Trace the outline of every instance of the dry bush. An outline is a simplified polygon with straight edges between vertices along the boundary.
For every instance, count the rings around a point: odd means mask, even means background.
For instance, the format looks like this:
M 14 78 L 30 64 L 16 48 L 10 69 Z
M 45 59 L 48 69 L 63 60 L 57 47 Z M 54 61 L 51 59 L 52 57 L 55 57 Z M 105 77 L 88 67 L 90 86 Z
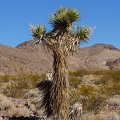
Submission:
M 117 105 L 120 109 L 120 100 L 119 96 L 114 96 L 120 94 L 120 71 L 107 71 L 109 70 L 103 71 L 92 71 L 82 70 L 78 70 L 74 72 L 70 72 L 69 83 L 70 81 L 70 104 L 75 104 L 73 103 L 78 102 L 82 103 L 84 112 L 92 112 L 91 116 L 86 113 L 86 117 L 91 118 L 90 120 L 99 120 L 101 115 L 103 114 L 99 114 L 100 111 L 103 110 L 105 105 L 107 104 L 111 105 L 112 104 Z M 16 75 L 6 75 L 0 76 L 0 80 L 1 84 L 0 91 L 6 95 L 11 97 L 22 98 L 28 98 L 35 102 L 36 108 L 39 109 L 41 109 L 39 104 L 41 99 L 40 98 L 39 90 L 37 90 L 36 86 L 40 81 L 45 79 L 45 74 L 40 75 L 32 73 L 27 73 L 23 71 L 19 71 Z M 93 80 L 92 84 L 84 83 L 83 84 L 82 79 L 87 75 L 89 79 L 89 75 L 92 75 L 94 80 L 94 76 L 96 76 L 95 85 Z M 18 113 L 21 112 L 15 109 L 14 106 L 12 103 L 9 104 L 13 105 L 11 108 L 14 108 L 9 114 L 17 114 L 15 115 L 24 114 L 22 113 Z M 116 113 L 120 114 L 120 110 L 118 108 L 116 112 Z M 10 102 L 11 101 L 6 101 L 6 103 L 3 104 L 2 105 L 7 105 L 7 102 Z M 1 110 L 6 109 L 5 107 L 1 108 L 0 109 Z M 30 111 L 26 112 L 26 115 L 30 113 L 28 112 Z M 25 111 L 27 111 L 27 109 L 22 110 Z M 0 101 L 1 102 L 1 98 L 3 97 L 0 97 Z M 0 107 L 1 107 L 1 104 L 2 103 L 0 103 Z M 42 113 L 41 110 L 40 111 L 40 113 Z M 84 119 L 87 120 L 87 119 L 88 118 Z M 93 115 L 96 114 L 98 115 Z M 107 97 L 107 101 L 106 99 Z
M 84 69 L 80 69 L 73 72 L 70 72 L 70 75 L 78 77 L 78 76 L 81 77 L 85 75 L 87 75 L 91 74 L 90 71 Z
M 30 110 L 25 107 L 20 108 L 16 107 L 15 103 L 11 100 L 9 100 L 11 99 L 1 94 L 0 95 L 0 116 L 9 116 L 10 117 L 17 116 L 15 117 L 20 116 L 24 116 L 25 117 L 30 116 Z
M 4 87 L 0 87 L 3 89 L 0 89 L 1 93 L 5 94 L 6 96 L 18 98 L 23 98 L 27 97 L 24 95 L 30 90 L 36 88 L 37 84 L 42 80 L 45 78 L 45 74 L 39 75 L 36 73 L 27 73 L 23 71 L 19 71 L 16 75 L 5 75 L 0 77 L 1 85 L 1 86 L 5 85 Z
M 107 108 L 109 111 L 115 110 L 113 111 L 120 110 L 120 95 L 114 95 L 113 97 L 106 100 Z
M 31 113 L 30 110 L 25 107 L 21 108 L 16 108 L 16 112 L 15 116 L 17 117 L 22 116 L 26 117 L 30 116 Z
M 75 77 L 77 76 L 70 75 L 69 78 L 69 83 L 71 88 L 75 88 L 79 86 L 77 85 L 80 85 L 81 81 L 81 78 Z
M 1 94 L 0 95 L 0 115 L 3 116 L 14 116 L 17 112 L 16 108 L 13 102 L 11 101 L 5 96 Z
M 102 118 L 99 120 L 120 120 L 120 115 L 115 112 L 109 112 L 111 113 L 101 114 L 100 118 Z
M 86 113 L 82 115 L 82 120 L 119 120 L 120 119 L 120 115 L 115 112 L 104 112 L 106 113 L 102 112 L 101 113 L 94 115 L 96 114 L 90 113 Z
M 75 96 L 79 96 L 81 95 L 85 97 L 85 96 L 89 97 L 89 101 L 94 95 L 95 97 L 95 92 L 98 95 L 103 97 L 104 95 L 104 98 L 108 98 L 113 96 L 117 94 L 119 95 L 120 93 L 120 70 L 116 71 L 110 70 L 106 70 L 92 71 L 82 70 L 78 70 L 74 72 L 70 72 L 70 75 L 75 77 L 73 78 L 74 77 L 70 77 L 74 79 L 69 81 L 75 81 L 73 80 L 77 77 L 78 79 L 80 76 L 80 80 L 76 80 L 75 85 L 81 84 L 79 83 L 83 84 L 84 85 L 79 88 L 79 89 L 77 88 L 73 91 L 77 93 L 73 93 L 78 95 L 73 95 Z M 88 81 L 89 78 L 90 80 L 89 76 L 92 76 L 91 81 L 93 81 L 92 84 L 94 84 L 94 87 L 91 87 L 87 82 L 83 82 L 81 83 L 81 79 L 82 81 L 85 75 L 86 76 L 88 77 L 84 80 L 87 81 Z M 73 85 L 69 84 L 71 85 L 71 89 L 73 89 L 74 83 L 75 82 L 71 82 L 72 84 Z M 90 96 L 92 97 L 90 99 L 89 95 Z M 86 83 L 86 88 L 85 86 Z M 95 88 L 98 87 L 97 89 Z M 95 79 L 94 77 L 95 75 Z M 93 100 L 94 102 L 94 99 Z
M 82 120 L 101 120 L 99 115 L 98 114 L 96 115 L 92 113 L 86 113 L 82 115 Z
M 40 92 L 38 88 L 34 88 L 36 89 L 33 89 L 27 92 L 26 95 L 28 99 L 28 101 L 29 101 L 35 105 L 35 107 L 37 110 L 40 116 L 41 115 L 43 114 L 43 108 L 41 106 L 42 99 L 43 95 L 41 91 Z
M 24 95 L 28 97 L 27 98 L 32 100 L 33 99 L 34 99 L 38 98 L 39 94 L 39 92 L 40 92 L 38 88 L 34 88 L 36 89 L 31 89 Z

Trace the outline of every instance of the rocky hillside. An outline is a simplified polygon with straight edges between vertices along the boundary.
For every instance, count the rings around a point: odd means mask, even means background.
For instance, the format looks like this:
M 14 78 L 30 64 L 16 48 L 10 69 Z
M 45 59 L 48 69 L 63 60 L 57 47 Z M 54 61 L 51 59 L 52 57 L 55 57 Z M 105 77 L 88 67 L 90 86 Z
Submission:
M 21 69 L 23 69 L 30 72 L 45 73 L 51 71 L 52 71 L 52 63 L 53 61 L 52 52 L 50 52 L 41 44 L 37 45 L 33 43 L 35 42 L 31 40 L 20 44 L 14 48 L 12 47 L 0 44 L 0 73 L 1 75 L 6 73 L 11 74 L 13 74 Z M 74 70 L 83 68 L 86 69 L 94 70 L 99 69 L 120 69 L 120 50 L 111 45 L 103 44 L 95 44 L 95 45 L 88 47 L 84 48 L 80 48 L 78 49 L 78 53 L 74 53 L 76 54 L 70 56 L 68 60 L 69 62 L 69 70 Z

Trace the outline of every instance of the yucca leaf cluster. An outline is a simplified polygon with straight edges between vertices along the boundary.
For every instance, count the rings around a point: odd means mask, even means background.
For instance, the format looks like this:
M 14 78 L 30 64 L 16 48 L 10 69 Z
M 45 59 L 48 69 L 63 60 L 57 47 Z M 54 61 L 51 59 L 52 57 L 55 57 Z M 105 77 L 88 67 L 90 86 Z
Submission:
M 76 34 L 80 41 L 79 40 L 79 44 L 82 42 L 87 42 L 87 40 L 89 40 L 93 31 L 95 28 L 94 26 L 94 28 L 83 26 L 82 27 L 78 27 Z
M 37 40 L 41 40 L 43 37 L 46 31 L 45 27 L 43 25 L 33 26 L 35 25 L 30 25 L 31 33 L 34 39 Z
M 79 12 L 75 9 L 73 7 L 72 9 L 68 8 L 69 9 L 62 7 L 61 7 L 55 12 L 57 13 L 52 14 L 50 18 L 49 22 L 53 28 L 58 29 L 69 29 L 72 25 L 72 23 L 78 20 L 79 20 L 80 16 Z
M 74 8 L 70 8 L 60 7 L 60 9 L 59 7 L 55 13 L 50 15 L 49 19 L 49 23 L 53 29 L 50 32 L 46 33 L 46 29 L 45 26 L 41 25 L 41 24 L 36 26 L 32 25 L 30 25 L 31 33 L 35 41 L 36 40 L 39 44 L 40 40 L 45 40 L 44 42 L 48 45 L 48 41 L 53 43 L 50 44 L 53 45 L 54 43 L 59 41 L 60 45 L 62 45 L 60 44 L 66 45 L 66 42 L 69 44 L 71 44 L 70 46 L 71 47 L 66 49 L 72 50 L 69 48 L 74 48 L 74 45 L 76 46 L 84 42 L 86 43 L 91 37 L 91 35 L 93 31 L 95 28 L 92 28 L 87 26 L 83 26 L 75 25 L 74 22 L 76 22 L 80 20 L 81 18 L 81 16 L 79 12 Z M 50 45 L 49 43 L 49 47 Z M 73 46 L 71 46 L 72 44 Z M 53 40 L 50 40 L 51 39 Z M 67 45 L 68 46 L 70 45 Z

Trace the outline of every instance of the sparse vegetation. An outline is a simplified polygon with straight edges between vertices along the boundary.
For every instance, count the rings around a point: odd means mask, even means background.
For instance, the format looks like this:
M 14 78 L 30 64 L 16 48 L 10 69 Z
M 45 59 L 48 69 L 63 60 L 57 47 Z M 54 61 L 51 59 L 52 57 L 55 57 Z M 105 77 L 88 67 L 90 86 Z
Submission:
M 17 72 L 16 75 L 11 75 L 7 74 L 2 76 L 0 76 L 0 84 L 2 89 L 1 92 L 2 93 L 7 96 L 17 98 L 22 98 L 26 97 L 25 94 L 25 93 L 31 89 L 32 89 L 36 88 L 37 84 L 42 80 L 45 78 L 45 74 L 42 74 L 40 75 L 36 73 L 26 73 L 25 71 L 21 70 Z
M 74 72 L 70 72 L 70 76 L 73 76 L 71 77 L 70 78 L 70 83 L 73 83 L 71 84 L 70 84 L 72 95 L 70 96 L 71 98 L 71 102 L 74 102 L 72 103 L 79 101 L 81 104 L 82 102 L 83 108 L 85 113 L 90 112 L 95 113 L 93 114 L 98 114 L 101 110 L 105 109 L 106 101 L 107 100 L 115 95 L 120 95 L 120 70 L 116 71 L 112 70 L 107 70 L 101 71 L 103 70 L 95 71 L 82 70 L 78 70 Z M 96 79 L 89 83 L 85 82 L 85 84 L 84 85 L 84 81 L 90 81 L 87 79 L 91 79 L 90 76 L 92 76 L 93 76 L 92 79 Z M 108 100 L 111 101 L 114 103 L 113 101 L 116 100 L 118 101 L 118 98 L 114 98 L 114 100 L 112 99 Z M 80 80 L 80 81 L 76 83 L 76 82 L 79 78 Z M 90 77 L 85 78 L 86 75 L 87 75 Z M 71 78 L 74 78 L 72 82 Z M 96 77 L 97 79 L 94 78 Z M 75 85 L 76 87 L 74 87 Z M 118 106 L 118 102 L 117 103 Z M 76 85 L 77 83 L 77 86 Z
M 72 105 L 76 102 L 80 102 L 83 106 L 83 115 L 84 119 L 82 120 L 89 118 L 95 118 L 99 120 L 103 119 L 101 118 L 107 119 L 107 116 L 111 116 L 113 114 L 108 112 L 115 112 L 113 117 L 120 114 L 120 109 L 119 111 L 120 105 L 120 100 L 119 102 L 120 96 L 120 70 L 116 71 L 111 70 L 97 71 L 78 70 L 74 72 L 70 72 L 69 83 L 70 81 L 70 104 Z M 21 98 L 27 98 L 26 93 L 31 90 L 33 90 L 35 89 L 37 84 L 42 80 L 45 79 L 45 74 L 40 75 L 32 73 L 25 73 L 24 71 L 20 71 L 15 75 L 11 75 L 5 74 L 7 75 L 0 76 L 0 83 L 1 87 L 0 88 L 1 94 L 3 94 L 10 97 Z M 91 82 L 93 83 L 84 83 L 84 79 L 86 81 L 91 78 L 89 77 L 92 76 L 93 76 L 93 79 L 96 79 Z M 7 111 L 8 107 L 4 106 L 0 109 Z M 101 111 L 107 115 L 103 116 L 101 113 Z M 106 109 L 106 105 L 109 105 L 108 109 L 107 107 Z M 90 115 L 88 115 L 88 113 L 93 113 Z M 90 76 L 86 78 L 86 75 Z M 12 104 L 11 102 L 11 104 L 10 107 Z

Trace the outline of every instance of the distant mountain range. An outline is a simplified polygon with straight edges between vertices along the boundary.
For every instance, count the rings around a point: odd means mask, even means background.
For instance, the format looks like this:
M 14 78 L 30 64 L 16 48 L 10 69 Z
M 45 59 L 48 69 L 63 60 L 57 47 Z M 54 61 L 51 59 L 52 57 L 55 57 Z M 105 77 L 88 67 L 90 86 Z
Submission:
M 51 71 L 52 71 L 52 65 L 53 61 L 52 52 L 49 52 L 42 44 L 36 45 L 33 40 L 30 40 L 20 44 L 14 48 L 12 47 L 1 44 L 0 45 L 0 75 L 7 73 L 8 74 L 14 74 L 21 69 L 25 70 L 29 72 L 35 72 L 40 73 L 38 74 L 45 73 Z M 76 53 L 68 58 L 69 70 L 71 71 L 79 69 L 97 70 L 102 69 L 102 70 L 111 69 L 120 69 L 120 49 L 118 49 L 111 45 L 105 44 L 96 44 L 94 45 L 89 47 L 83 48 L 78 48 L 78 53 Z

